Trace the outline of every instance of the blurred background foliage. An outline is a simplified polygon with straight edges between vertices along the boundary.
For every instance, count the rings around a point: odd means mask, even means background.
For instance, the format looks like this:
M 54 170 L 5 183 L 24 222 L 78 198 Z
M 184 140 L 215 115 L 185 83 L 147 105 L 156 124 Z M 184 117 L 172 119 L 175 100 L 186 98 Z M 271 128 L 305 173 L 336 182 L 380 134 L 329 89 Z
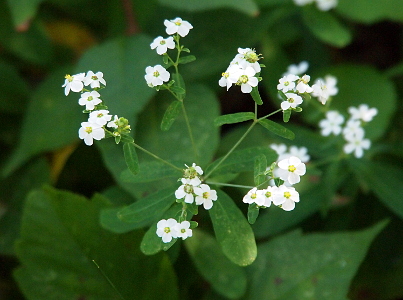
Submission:
M 403 82 L 402 43 L 403 2 L 399 0 L 341 0 L 335 9 L 325 13 L 312 5 L 298 8 L 291 0 L 107 0 L 1 0 L 0 5 L 0 145 L 1 149 L 0 214 L 0 299 L 122 299 L 217 299 L 346 299 L 403 299 L 403 177 L 402 108 Z M 144 68 L 162 61 L 148 46 L 157 35 L 165 35 L 163 20 L 178 17 L 188 21 L 195 27 L 182 42 L 198 60 L 183 67 L 181 72 L 186 81 L 190 114 L 197 135 L 201 137 L 198 145 L 205 164 L 224 154 L 244 131 L 245 126 L 224 126 L 220 132 L 212 123 L 219 114 L 253 110 L 253 101 L 234 88 L 227 93 L 217 85 L 218 80 L 239 47 L 254 47 L 265 57 L 260 90 L 264 98 L 261 115 L 277 110 L 276 83 L 289 65 L 306 59 L 310 64 L 309 73 L 313 79 L 330 73 L 338 78 L 339 94 L 334 98 L 331 108 L 346 113 L 348 107 L 366 103 L 380 112 L 365 130 L 374 145 L 362 160 L 351 159 L 334 161 L 324 169 L 316 168 L 313 161 L 334 155 L 335 151 L 318 132 L 317 123 L 323 116 L 323 111 L 308 107 L 285 126 L 296 133 L 295 141 L 282 140 L 257 127 L 241 145 L 239 149 L 268 145 L 275 142 L 307 147 L 314 165 L 301 185 L 301 201 L 294 211 L 270 210 L 261 214 L 252 227 L 258 242 L 258 257 L 252 265 L 245 268 L 235 265 L 225 257 L 213 236 L 213 231 L 204 211 L 197 218 L 204 225 L 181 247 L 179 242 L 168 252 L 147 257 L 139 250 L 145 229 L 130 227 L 121 228 L 120 234 L 110 232 L 100 220 L 100 214 L 108 221 L 108 212 L 120 205 L 126 205 L 144 197 L 156 187 L 170 187 L 169 179 L 140 184 L 124 178 L 126 168 L 121 148 L 104 141 L 92 147 L 85 146 L 77 135 L 80 122 L 85 121 L 75 95 L 63 96 L 64 75 L 89 71 L 102 71 L 107 82 L 103 95 L 111 112 L 130 119 L 136 142 L 162 156 L 190 163 L 192 159 L 188 140 L 183 139 L 184 126 L 180 118 L 169 132 L 160 132 L 159 125 L 162 115 L 172 99 L 149 88 L 144 81 Z M 251 172 L 246 172 L 233 179 L 235 183 L 253 185 Z M 245 207 L 241 205 L 242 191 L 225 189 L 245 213 Z M 147 166 L 149 158 L 139 154 L 141 161 Z M 114 283 L 114 289 L 105 278 L 104 274 Z M 152 224 L 146 220 L 140 227 Z

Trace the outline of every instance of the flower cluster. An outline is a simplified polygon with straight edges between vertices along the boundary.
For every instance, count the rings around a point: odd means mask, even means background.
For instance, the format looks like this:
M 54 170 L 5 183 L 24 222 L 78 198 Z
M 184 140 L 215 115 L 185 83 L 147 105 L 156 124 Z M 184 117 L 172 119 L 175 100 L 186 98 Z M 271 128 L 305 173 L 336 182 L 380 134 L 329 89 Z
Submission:
M 65 88 L 65 95 L 67 96 L 70 91 L 82 93 L 78 102 L 80 106 L 85 106 L 84 113 L 90 113 L 87 121 L 81 123 L 81 127 L 78 132 L 79 134 L 79 138 L 84 140 L 85 144 L 89 146 L 93 144 L 93 140 L 100 140 L 104 138 L 106 132 L 110 133 L 110 131 L 106 129 L 106 127 L 113 128 L 113 133 L 110 134 L 115 137 L 116 141 L 120 140 L 121 134 L 128 133 L 130 130 L 127 119 L 119 117 L 115 115 L 113 119 L 100 97 L 98 90 L 102 89 L 101 84 L 106 87 L 106 82 L 103 77 L 103 73 L 101 72 L 94 73 L 93 71 L 88 71 L 87 74 L 81 73 L 74 75 L 65 75 L 65 83 L 61 86 Z
M 160 36 L 154 39 L 150 45 L 151 49 L 155 49 L 158 55 L 167 55 L 168 49 L 175 49 L 176 46 L 180 50 L 187 51 L 184 49 L 179 47 L 179 37 L 185 37 L 193 27 L 188 21 L 183 20 L 180 18 L 176 18 L 172 20 L 165 20 L 164 24 L 166 27 L 166 33 L 169 35 L 174 35 L 167 38 Z M 146 71 L 145 79 L 149 87 L 157 87 L 162 85 L 170 80 L 170 73 L 161 65 L 155 65 L 154 67 L 148 66 L 145 71 Z
M 211 209 L 213 205 L 213 201 L 217 201 L 217 194 L 215 190 L 211 190 L 207 184 L 203 184 L 200 177 L 203 173 L 202 169 L 193 162 L 192 166 L 187 168 L 184 172 L 184 177 L 180 179 L 182 184 L 175 192 L 175 196 L 177 200 L 182 200 L 186 203 L 191 204 L 195 202 L 196 205 L 202 205 L 207 210 Z
M 304 6 L 315 2 L 318 9 L 323 11 L 327 11 L 331 9 L 336 7 L 338 3 L 338 0 L 294 0 L 294 3 L 299 6 Z
M 272 203 L 286 211 L 292 211 L 295 207 L 295 203 L 299 201 L 299 194 L 294 187 L 285 184 L 292 185 L 298 183 L 300 180 L 300 176 L 303 176 L 306 172 L 306 166 L 297 156 L 291 156 L 279 161 L 277 164 L 279 168 L 278 174 L 283 183 L 278 186 L 269 186 L 265 189 L 257 189 L 257 187 L 252 188 L 243 198 L 243 203 L 254 204 L 261 208 L 270 207 Z
M 183 221 L 179 223 L 175 219 L 171 218 L 167 220 L 164 219 L 160 220 L 157 224 L 157 228 L 156 233 L 160 238 L 161 236 L 163 243 L 167 243 L 171 242 L 173 238 L 181 238 L 184 240 L 188 237 L 192 237 L 192 229 L 190 229 L 190 225 L 191 225 L 189 221 Z
M 361 104 L 358 108 L 354 107 L 349 107 L 348 110 L 350 117 L 343 129 L 344 117 L 337 111 L 328 111 L 326 114 L 326 119 L 324 119 L 319 122 L 319 126 L 321 129 L 321 133 L 323 136 L 327 136 L 331 134 L 338 135 L 342 133 L 345 141 L 348 142 L 344 145 L 343 149 L 346 154 L 349 154 L 353 152 L 356 158 L 361 158 L 363 155 L 363 150 L 369 149 L 371 144 L 370 140 L 364 138 L 365 134 L 365 129 L 361 126 L 366 123 L 372 121 L 373 117 L 377 115 L 378 111 L 376 108 L 371 108 L 366 104 Z
M 256 87 L 261 79 L 258 75 L 259 75 L 262 65 L 257 62 L 261 59 L 261 55 L 257 54 L 255 50 L 248 48 L 238 48 L 238 53 L 231 62 L 226 71 L 222 73 L 222 77 L 219 81 L 219 85 L 222 87 L 227 87 L 227 91 L 233 84 L 240 86 L 243 93 L 250 93 L 253 87 Z

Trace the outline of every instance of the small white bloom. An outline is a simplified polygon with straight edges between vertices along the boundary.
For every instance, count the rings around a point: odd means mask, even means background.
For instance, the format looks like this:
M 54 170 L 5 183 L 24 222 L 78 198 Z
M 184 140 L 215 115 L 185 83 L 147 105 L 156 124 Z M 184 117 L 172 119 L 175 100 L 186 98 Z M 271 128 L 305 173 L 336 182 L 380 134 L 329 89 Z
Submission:
M 298 81 L 298 83 L 296 87 L 296 91 L 299 93 L 310 93 L 313 91 L 312 87 L 309 86 L 310 76 L 308 75 L 303 75 Z
M 327 136 L 331 134 L 332 133 L 336 136 L 340 134 L 342 130 L 341 125 L 344 121 L 344 118 L 339 112 L 335 111 L 328 111 L 326 114 L 326 119 L 321 120 L 319 123 L 319 127 L 322 128 L 321 133 L 323 136 Z
M 368 108 L 370 107 L 366 104 L 361 104 L 358 108 L 354 107 L 349 107 L 348 110 L 350 114 L 352 119 L 357 120 L 359 119 L 365 122 L 369 122 L 372 121 L 373 117 L 377 115 L 378 112 L 377 108 Z
M 279 83 L 277 86 L 277 90 L 281 90 L 284 94 L 285 93 L 291 90 L 294 90 L 295 86 L 296 86 L 295 81 L 299 79 L 299 77 L 293 74 L 289 74 L 279 79 Z
M 98 140 L 102 140 L 105 136 L 105 132 L 101 125 L 96 124 L 88 122 L 83 122 L 81 123 L 81 127 L 79 130 L 79 138 L 84 140 L 85 144 L 89 146 L 93 145 L 93 139 Z
M 156 233 L 160 238 L 161 236 L 164 243 L 168 243 L 172 241 L 172 238 L 176 238 L 178 237 L 177 226 L 178 222 L 174 219 L 173 218 L 169 218 L 168 220 L 163 219 L 161 220 L 157 223 L 157 228 Z
M 264 203 L 262 206 L 266 207 L 270 207 L 278 188 L 275 186 L 268 186 L 266 189 L 262 190 L 262 193 L 264 197 Z
M 176 228 L 175 228 L 177 235 L 178 239 L 179 237 L 182 238 L 184 240 L 187 238 L 192 236 L 192 229 L 190 229 L 190 222 L 188 221 L 184 221 L 180 223 L 178 223 L 176 224 Z
M 83 106 L 86 106 L 86 110 L 88 110 L 90 111 L 94 109 L 96 105 L 97 105 L 103 101 L 100 98 L 99 100 L 100 94 L 96 91 L 92 91 L 90 92 L 85 92 L 81 94 L 81 98 L 79 99 L 78 103 Z
M 295 146 L 291 146 L 289 149 L 290 156 L 294 156 L 298 157 L 301 161 L 301 162 L 305 163 L 309 162 L 310 158 L 310 157 L 307 152 L 309 150 L 305 147 L 301 147 L 299 148 Z
M 338 89 L 336 86 L 337 82 L 337 78 L 333 76 L 327 75 L 324 80 L 322 79 L 317 79 L 312 87 L 313 90 L 312 93 L 313 96 L 318 97 L 318 100 L 324 105 L 331 96 L 337 95 L 338 91 Z
M 282 110 L 286 110 L 290 108 L 295 108 L 303 102 L 302 97 L 294 93 L 288 93 L 286 94 L 287 98 L 287 101 L 283 101 L 281 104 L 281 106 Z
M 106 124 L 111 120 L 112 116 L 113 115 L 109 115 L 109 111 L 107 110 L 97 110 L 99 111 L 94 111 L 89 114 L 89 117 L 88 122 L 97 124 L 101 126 L 105 125 Z
M 248 67 L 245 69 L 239 69 L 239 72 L 230 75 L 229 79 L 236 82 L 236 85 L 240 85 L 241 87 L 241 91 L 244 93 L 249 93 L 252 91 L 252 87 L 256 87 L 258 84 L 258 78 L 253 76 L 257 73 L 255 71 L 252 67 Z
M 194 202 L 194 194 L 198 195 L 202 193 L 202 191 L 200 187 L 194 186 L 190 183 L 192 179 L 181 178 L 182 185 L 175 191 L 175 195 L 176 199 L 181 199 L 185 198 L 184 202 L 190 204 Z
M 316 4 L 319 10 L 326 11 L 327 11 L 331 9 L 336 7 L 338 3 L 338 0 L 316 0 Z
M 259 73 L 261 70 L 260 63 L 259 65 L 258 61 L 260 58 L 258 54 L 256 54 L 256 51 L 250 48 L 238 48 L 238 53 L 240 53 L 236 55 L 234 59 L 231 63 L 236 64 L 242 69 L 245 69 L 249 67 L 253 68 L 255 71 L 255 73 Z
M 65 78 L 65 83 L 61 86 L 64 87 L 65 87 L 65 95 L 67 96 L 69 94 L 70 90 L 74 92 L 81 92 L 84 86 L 83 81 L 84 81 L 85 73 L 78 73 L 80 74 L 72 75 L 66 75 Z
M 154 40 L 150 45 L 151 49 L 156 49 L 157 53 L 157 54 L 161 55 L 166 53 L 168 48 L 170 49 L 174 49 L 175 47 L 175 43 L 172 36 L 165 39 L 163 37 L 159 36 L 158 37 L 154 39 Z
M 371 145 L 371 141 L 368 139 L 364 139 L 364 131 L 361 131 L 356 134 L 348 137 L 348 138 L 345 137 L 348 143 L 344 145 L 343 151 L 347 154 L 349 154 L 353 152 L 356 158 L 361 158 L 363 155 L 363 150 L 365 149 L 369 149 Z
M 316 0 L 293 0 L 296 5 L 299 6 L 303 6 L 314 2 Z
M 170 75 L 170 74 L 165 68 L 160 65 L 157 65 L 153 67 L 149 66 L 146 68 L 146 72 L 145 79 L 148 85 L 151 87 L 162 85 L 165 82 L 169 81 Z
M 295 202 L 299 202 L 299 193 L 292 187 L 288 187 L 284 185 L 280 185 L 282 186 L 278 187 L 277 191 L 273 198 L 273 203 L 276 205 L 281 205 L 281 208 L 286 211 L 290 211 L 294 209 L 295 207 Z
M 227 87 L 227 92 L 232 85 L 236 83 L 241 74 L 240 75 L 241 70 L 239 66 L 235 64 L 233 64 L 228 67 L 226 71 L 222 73 L 222 76 L 220 80 L 219 81 L 219 85 L 222 87 Z
M 118 128 L 117 122 L 119 119 L 120 118 L 116 115 L 115 114 L 114 119 L 107 123 L 107 127 L 113 128 L 117 129 L 115 128 Z
M 254 186 L 243 198 L 243 202 L 249 204 L 255 203 L 259 206 L 264 206 L 266 201 L 264 193 L 264 190 L 257 190 L 256 186 L 255 188 Z
M 84 79 L 84 85 L 86 86 L 90 85 L 91 88 L 99 88 L 101 83 L 106 86 L 106 82 L 103 77 L 103 73 L 102 72 L 98 72 L 94 74 L 92 71 L 88 71 L 87 74 Z
M 177 33 L 182 37 L 185 37 L 193 27 L 188 21 L 183 20 L 180 18 L 176 18 L 173 20 L 166 20 L 165 19 L 164 24 L 166 27 L 166 33 L 170 35 Z
M 209 186 L 206 184 L 201 184 L 199 189 L 194 191 L 197 196 L 196 195 L 195 202 L 198 206 L 199 205 L 203 204 L 203 207 L 207 210 L 211 209 L 213 205 L 213 201 L 217 201 L 217 194 L 215 190 L 211 190 Z
M 343 130 L 343 135 L 346 140 L 350 140 L 354 135 L 364 135 L 364 130 L 361 126 L 361 122 L 358 120 L 351 119 L 347 121 L 346 125 Z M 362 130 L 362 134 L 361 132 Z
M 292 185 L 297 183 L 300 182 L 300 176 L 304 175 L 306 172 L 306 168 L 305 164 L 301 162 L 301 161 L 298 157 L 292 156 L 288 159 L 284 159 L 278 162 L 279 170 L 279 176 L 282 180 L 287 181 Z
M 289 66 L 288 65 L 287 72 L 282 75 L 285 76 L 290 74 L 293 74 L 299 76 L 303 74 L 307 71 L 309 67 L 309 63 L 306 61 L 301 61 L 298 65 L 294 64 L 293 64 Z M 310 0 L 308 1 L 312 1 L 314 0 Z
M 279 161 L 286 158 L 289 158 L 290 155 L 289 154 L 287 151 L 287 146 L 284 144 L 272 144 L 271 143 L 270 148 L 274 150 L 278 155 L 277 161 Z

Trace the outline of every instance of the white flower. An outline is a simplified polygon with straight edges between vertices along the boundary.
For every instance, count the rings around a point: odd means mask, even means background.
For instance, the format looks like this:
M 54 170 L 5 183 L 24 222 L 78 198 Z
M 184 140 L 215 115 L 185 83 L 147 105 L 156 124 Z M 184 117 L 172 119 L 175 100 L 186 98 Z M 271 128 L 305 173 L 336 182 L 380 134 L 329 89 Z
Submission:
M 230 65 L 225 72 L 222 73 L 222 76 L 220 80 L 219 81 L 219 85 L 222 87 L 227 87 L 227 92 L 232 85 L 232 84 L 236 83 L 237 79 L 239 78 L 240 74 L 241 71 L 239 66 L 234 64 L 235 65 Z
M 287 149 L 287 146 L 284 144 L 276 144 L 272 143 L 271 145 L 270 143 L 270 148 L 274 150 L 279 156 L 285 153 L 286 153 Z
M 357 134 L 347 137 L 348 138 L 345 137 L 348 143 L 344 145 L 343 149 L 346 154 L 349 154 L 353 152 L 356 158 L 361 158 L 363 155 L 363 149 L 369 149 L 371 144 L 370 140 L 368 139 L 364 139 L 364 130 L 357 132 Z
M 185 37 L 193 27 L 188 21 L 185 21 L 180 18 L 176 18 L 173 20 L 166 20 L 165 19 L 164 24 L 166 27 L 166 33 L 170 35 L 177 33 L 182 37 Z
M 217 201 L 217 194 L 215 190 L 211 190 L 209 186 L 206 184 L 201 184 L 199 190 L 195 190 L 195 194 L 197 195 L 195 201 L 196 204 L 199 205 L 203 204 L 203 207 L 207 210 L 211 209 L 213 205 L 213 201 Z
M 327 11 L 331 9 L 336 7 L 338 3 L 338 0 L 316 0 L 316 4 L 319 10 L 326 11 Z
M 161 55 L 167 52 L 167 49 L 174 49 L 175 47 L 175 43 L 172 36 L 165 39 L 163 37 L 159 36 L 158 37 L 154 39 L 154 40 L 150 45 L 151 49 L 156 49 L 157 53 L 157 54 Z
M 182 185 L 175 191 L 175 195 L 176 199 L 181 199 L 185 198 L 184 202 L 190 204 L 194 202 L 194 194 L 198 195 L 202 193 L 202 191 L 200 187 L 193 186 L 191 183 L 190 185 L 191 179 L 181 178 Z
M 97 72 L 95 75 L 92 71 L 88 71 L 88 72 L 85 78 L 84 79 L 84 85 L 86 86 L 90 85 L 91 88 L 99 88 L 101 83 L 106 86 L 106 82 L 103 78 L 103 73 L 101 72 Z
M 358 120 L 351 119 L 347 121 L 346 125 L 343 130 L 343 135 L 346 140 L 352 139 L 351 138 L 355 135 L 364 135 L 364 130 L 361 126 L 361 122 Z M 361 132 L 362 130 L 362 134 Z
M 113 128 L 117 129 L 115 128 L 118 128 L 117 122 L 119 119 L 120 118 L 116 115 L 115 114 L 114 119 L 107 123 L 107 127 Z
M 278 162 L 279 170 L 279 176 L 282 180 L 287 181 L 292 185 L 297 183 L 300 182 L 300 176 L 304 175 L 306 172 L 306 168 L 305 164 L 301 162 L 301 161 L 298 157 L 292 156 L 288 159 L 284 159 Z
M 286 211 L 290 211 L 294 209 L 295 207 L 295 202 L 299 202 L 299 193 L 292 187 L 288 187 L 284 185 L 281 185 L 277 190 L 273 198 L 273 203 L 276 205 L 281 205 L 281 208 Z
M 111 120 L 112 116 L 110 115 L 108 110 L 97 110 L 99 111 L 94 111 L 89 114 L 89 117 L 88 122 L 96 124 L 102 126 L 106 124 Z
M 96 124 L 88 122 L 83 122 L 81 123 L 81 127 L 79 130 L 79 138 L 84 140 L 85 144 L 89 146 L 93 145 L 93 139 L 98 140 L 102 140 L 105 136 L 105 132 L 101 125 Z
M 229 79 L 236 82 L 236 85 L 240 85 L 241 87 L 241 91 L 244 93 L 249 93 L 252 91 L 252 87 L 256 87 L 258 84 L 258 78 L 253 76 L 257 73 L 255 71 L 252 67 L 248 67 L 245 69 L 239 69 L 239 72 L 230 75 Z
M 264 190 L 257 190 L 257 187 L 253 187 L 243 198 L 243 202 L 249 204 L 255 203 L 259 206 L 264 206 L 266 201 L 264 194 Z
M 309 150 L 305 147 L 301 147 L 299 148 L 295 146 L 291 146 L 289 149 L 290 156 L 294 156 L 298 157 L 301 161 L 301 162 L 306 163 L 310 160 L 310 157 L 307 152 Z
M 81 94 L 81 98 L 79 99 L 78 103 L 83 106 L 85 105 L 86 106 L 86 110 L 93 110 L 95 107 L 97 105 L 103 101 L 100 98 L 99 100 L 100 94 L 96 91 L 92 91 L 90 92 L 85 92 Z
M 81 92 L 84 86 L 83 82 L 85 75 L 85 73 L 80 73 L 72 76 L 70 75 L 66 75 L 65 78 L 65 83 L 61 86 L 64 87 L 65 87 L 65 94 L 66 96 L 69 94 L 70 90 L 74 92 Z
M 249 67 L 253 68 L 255 71 L 255 73 L 259 73 L 261 70 L 260 63 L 259 65 L 258 61 L 260 58 L 258 54 L 256 54 L 256 51 L 250 48 L 238 48 L 238 53 L 240 53 L 236 55 L 234 59 L 231 63 L 233 64 L 237 64 L 241 69 L 245 69 Z
M 190 222 L 188 221 L 184 221 L 180 223 L 178 223 L 176 224 L 176 228 L 175 228 L 177 235 L 178 239 L 179 237 L 182 238 L 184 241 L 187 237 L 191 237 L 192 235 L 192 229 L 190 229 Z
M 282 75 L 285 76 L 290 74 L 293 74 L 299 76 L 305 73 L 308 69 L 309 65 L 307 61 L 301 61 L 298 65 L 294 64 L 293 64 L 289 66 L 288 65 L 287 72 Z M 314 0 L 310 0 L 308 1 L 312 1 Z
M 165 68 L 160 65 L 157 65 L 153 67 L 149 66 L 146 68 L 146 72 L 145 79 L 148 85 L 151 87 L 162 85 L 163 83 L 169 81 L 170 75 L 170 74 Z
M 316 0 L 294 0 L 294 3 L 298 6 L 303 6 L 314 2 Z
M 324 80 L 322 79 L 317 79 L 312 87 L 313 90 L 312 93 L 313 96 L 318 97 L 318 100 L 324 105 L 329 98 L 330 97 L 335 95 L 338 93 L 338 89 L 336 86 L 337 82 L 337 78 L 333 76 L 327 75 Z
M 177 226 L 178 222 L 174 219 L 173 218 L 169 218 L 168 220 L 163 219 L 161 220 L 157 223 L 157 228 L 156 233 L 160 238 L 161 236 L 164 243 L 168 243 L 172 241 L 172 238 L 176 238 L 178 237 Z
M 287 95 L 286 93 L 287 99 L 287 101 L 283 101 L 281 104 L 281 106 L 282 110 L 286 110 L 290 108 L 295 108 L 300 104 L 303 102 L 302 97 L 294 93 L 288 93 Z
M 308 75 L 303 75 L 299 80 L 297 85 L 296 87 L 296 91 L 299 93 L 310 93 L 314 90 L 308 84 L 310 80 L 310 76 Z
M 351 116 L 351 118 L 355 120 L 360 119 L 365 122 L 369 122 L 372 121 L 373 117 L 377 115 L 378 111 L 377 108 L 368 108 L 370 107 L 366 104 L 361 104 L 358 108 L 354 107 L 349 107 L 348 110 Z
M 264 203 L 262 206 L 266 207 L 270 207 L 272 202 L 274 198 L 274 196 L 277 192 L 278 188 L 275 186 L 268 186 L 266 189 L 262 190 L 262 193 L 264 197 Z
M 293 74 L 289 74 L 279 79 L 279 83 L 277 86 L 277 90 L 281 90 L 284 94 L 285 93 L 295 88 L 295 81 L 299 79 L 299 77 Z
M 322 128 L 321 133 L 323 136 L 327 136 L 331 134 L 332 133 L 337 136 L 341 133 L 342 129 L 340 125 L 344 122 L 344 118 L 341 114 L 336 111 L 328 111 L 326 114 L 326 119 L 321 120 L 319 123 L 319 127 Z

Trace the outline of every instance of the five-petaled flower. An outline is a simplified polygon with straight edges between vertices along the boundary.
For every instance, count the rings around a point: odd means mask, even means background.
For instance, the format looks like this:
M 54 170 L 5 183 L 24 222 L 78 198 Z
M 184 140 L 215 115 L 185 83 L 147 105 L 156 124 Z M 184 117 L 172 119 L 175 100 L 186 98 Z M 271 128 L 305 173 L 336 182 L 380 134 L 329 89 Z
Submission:
M 151 87 L 162 85 L 165 82 L 169 81 L 170 75 L 170 74 L 165 68 L 160 65 L 157 65 L 153 67 L 149 66 L 146 69 L 146 73 L 145 77 L 147 84 Z
M 171 218 L 167 219 L 169 220 L 161 219 L 157 224 L 157 230 L 156 232 L 159 237 L 161 237 L 163 242 L 167 243 L 171 242 L 173 238 L 177 238 L 178 236 L 177 227 L 177 223 L 178 223 L 175 219 Z
M 93 123 L 87 122 L 83 122 L 81 123 L 81 127 L 79 130 L 79 138 L 84 140 L 85 144 L 89 146 L 93 145 L 93 139 L 98 140 L 102 140 L 105 136 L 105 132 L 101 125 L 100 125 Z
M 287 181 L 292 185 L 297 183 L 300 182 L 300 176 L 304 175 L 306 171 L 306 167 L 304 163 L 302 163 L 300 159 L 298 157 L 292 156 L 290 158 L 286 159 L 284 159 L 278 162 L 279 169 L 278 174 L 279 172 L 279 176 L 282 180 Z
M 176 18 L 172 20 L 166 20 L 165 19 L 164 24 L 166 27 L 166 32 L 168 35 L 172 35 L 176 33 L 178 33 L 181 37 L 185 37 L 193 27 L 189 22 L 177 17 L 178 18 Z
M 162 55 L 166 53 L 168 48 L 170 49 L 174 49 L 175 47 L 175 43 L 172 36 L 165 39 L 163 37 L 159 36 L 158 37 L 154 39 L 154 40 L 150 45 L 151 49 L 156 49 L 157 54 Z

